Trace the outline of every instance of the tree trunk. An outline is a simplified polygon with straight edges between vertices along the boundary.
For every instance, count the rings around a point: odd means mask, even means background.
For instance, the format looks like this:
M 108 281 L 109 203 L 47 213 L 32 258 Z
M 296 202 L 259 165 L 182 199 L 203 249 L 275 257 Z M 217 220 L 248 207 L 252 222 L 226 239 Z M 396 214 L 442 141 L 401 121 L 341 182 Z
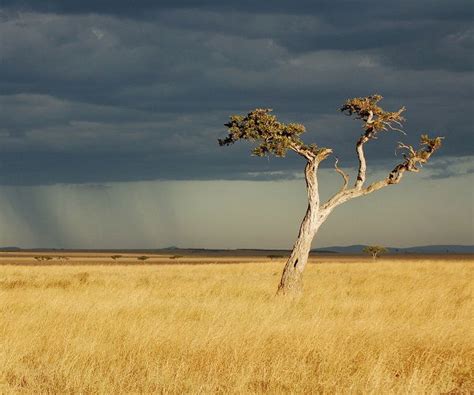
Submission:
M 313 161 L 308 161 L 305 170 L 305 174 L 308 193 L 308 208 L 301 224 L 298 237 L 288 260 L 284 268 L 278 289 L 277 294 L 291 294 L 296 295 L 302 293 L 302 275 L 308 259 L 312 242 L 316 233 L 323 221 L 319 211 L 319 198 L 317 180 L 316 176 L 318 163 Z

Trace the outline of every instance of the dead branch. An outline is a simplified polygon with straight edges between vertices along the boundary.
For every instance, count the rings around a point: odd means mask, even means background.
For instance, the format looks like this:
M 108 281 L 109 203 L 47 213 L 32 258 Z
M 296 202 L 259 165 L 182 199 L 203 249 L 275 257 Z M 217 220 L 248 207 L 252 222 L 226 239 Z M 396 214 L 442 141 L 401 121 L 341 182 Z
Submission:
M 404 161 L 396 165 L 385 179 L 374 182 L 365 188 L 360 188 L 356 187 L 349 189 L 343 189 L 337 193 L 321 206 L 322 210 L 329 214 L 334 208 L 351 199 L 369 194 L 389 185 L 398 184 L 401 180 L 405 172 L 419 172 L 419 166 L 427 162 L 434 152 L 441 147 L 443 137 L 430 138 L 426 135 L 421 135 L 420 147 L 417 151 L 411 146 L 400 143 L 399 147 L 409 151 L 404 156 Z
M 344 183 L 341 190 L 345 190 L 347 187 L 349 180 L 349 175 L 343 171 L 343 170 L 338 167 L 338 162 L 339 160 L 336 156 L 335 161 L 335 165 L 334 163 L 335 171 L 338 173 L 343 177 Z
M 363 147 L 364 145 L 370 138 L 364 134 L 358 141 L 356 145 L 356 151 L 358 156 L 359 164 L 358 172 L 355 184 L 354 185 L 355 188 L 360 189 L 364 183 L 366 178 L 366 162 L 365 155 Z
M 404 119 L 401 114 L 405 111 L 404 107 L 395 112 L 387 112 L 377 105 L 383 96 L 375 94 L 364 98 L 354 98 L 346 101 L 341 110 L 349 115 L 355 114 L 357 119 L 361 119 L 363 123 L 364 132 L 356 144 L 356 150 L 359 162 L 358 174 L 354 186 L 356 189 L 361 190 L 366 180 L 366 169 L 367 167 L 364 150 L 364 144 L 373 139 L 377 139 L 377 134 L 382 131 L 393 130 L 403 133 L 405 132 L 401 129 Z
M 293 143 L 288 147 L 298 154 L 302 156 L 309 161 L 312 161 L 316 159 L 316 154 L 310 150 L 305 148 L 301 145 L 295 144 L 297 143 Z

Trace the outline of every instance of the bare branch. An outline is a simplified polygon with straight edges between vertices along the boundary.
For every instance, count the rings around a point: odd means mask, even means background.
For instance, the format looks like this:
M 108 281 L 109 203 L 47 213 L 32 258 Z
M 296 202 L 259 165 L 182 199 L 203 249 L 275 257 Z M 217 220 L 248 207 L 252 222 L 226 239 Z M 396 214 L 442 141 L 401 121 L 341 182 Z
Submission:
M 423 164 L 426 163 L 434 152 L 441 147 L 443 137 L 428 138 L 428 135 L 422 135 L 420 143 L 421 147 L 420 149 L 416 150 L 411 146 L 399 143 L 399 148 L 404 149 L 409 152 L 403 154 L 405 161 L 396 166 L 388 176 L 388 180 L 390 184 L 395 184 L 399 182 L 405 171 L 414 172 L 419 172 L 419 165 L 421 168 Z
M 329 148 L 319 147 L 315 145 L 308 145 L 293 143 L 292 142 L 289 146 L 290 149 L 307 159 L 309 161 L 315 161 L 319 163 L 328 157 L 332 153 L 332 149 Z
M 405 134 L 401 127 L 404 120 L 401 114 L 405 111 L 404 107 L 395 112 L 388 112 L 382 109 L 378 104 L 383 96 L 375 94 L 371 96 L 360 98 L 354 98 L 346 101 L 341 110 L 349 115 L 355 115 L 356 119 L 361 119 L 363 123 L 364 132 L 356 144 L 356 150 L 359 162 L 358 174 L 354 186 L 357 189 L 362 189 L 366 179 L 366 174 L 367 166 L 364 151 L 364 144 L 373 139 L 376 139 L 379 132 L 390 130 L 398 131 Z
M 317 161 L 320 162 L 324 160 L 330 155 L 332 154 L 333 150 L 329 148 L 319 148 L 317 154 Z
M 397 149 L 404 149 L 408 150 L 411 156 L 413 156 L 417 154 L 412 146 L 409 146 L 399 141 Z M 405 154 L 403 154 L 404 158 L 405 158 L 408 156 Z
M 372 110 L 370 110 L 368 111 L 369 115 L 366 121 L 366 124 L 370 124 L 374 122 L 373 121 L 374 114 Z
M 394 131 L 397 131 L 403 134 L 403 135 L 407 135 L 406 132 L 399 128 L 392 126 L 394 125 L 388 124 L 387 123 L 388 128 L 389 128 Z M 398 122 L 397 124 L 399 124 Z
M 334 163 L 335 171 L 338 173 L 343 177 L 344 181 L 344 183 L 341 190 L 345 190 L 347 187 L 349 180 L 349 175 L 343 171 L 343 170 L 338 167 L 338 162 L 339 160 L 336 156 L 335 165 Z
M 308 161 L 312 161 L 316 158 L 316 154 L 302 146 L 301 144 L 292 143 L 289 147 L 291 149 L 298 154 L 302 156 L 308 160 Z
M 363 146 L 370 138 L 365 134 L 361 136 L 356 145 L 356 150 L 359 162 L 359 166 L 356 181 L 354 187 L 358 189 L 362 187 L 365 181 L 366 177 L 366 161 Z
M 336 207 L 345 202 L 351 199 L 369 194 L 389 185 L 398 184 L 401 180 L 405 172 L 420 172 L 419 166 L 426 163 L 434 152 L 441 147 L 443 137 L 430 138 L 426 135 L 421 135 L 421 148 L 416 150 L 411 146 L 399 143 L 399 147 L 408 151 L 404 156 L 405 160 L 394 167 L 394 168 L 385 179 L 374 182 L 365 188 L 359 188 L 355 187 L 350 189 L 342 190 L 330 198 L 326 203 L 322 205 L 322 210 L 328 214 Z

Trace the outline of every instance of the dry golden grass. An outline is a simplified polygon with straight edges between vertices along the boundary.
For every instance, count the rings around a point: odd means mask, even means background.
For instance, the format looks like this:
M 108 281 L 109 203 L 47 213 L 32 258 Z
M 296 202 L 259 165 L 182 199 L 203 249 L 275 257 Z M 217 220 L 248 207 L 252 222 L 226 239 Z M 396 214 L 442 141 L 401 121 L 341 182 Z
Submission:
M 0 393 L 20 392 L 35 393 L 125 393 L 133 392 L 186 393 L 442 393 L 456 389 L 462 393 L 474 390 L 472 315 L 472 261 L 423 261 L 406 263 L 386 260 L 378 263 L 366 262 L 348 264 L 310 265 L 305 276 L 305 294 L 298 302 L 274 297 L 282 263 L 277 262 L 240 265 L 164 266 L 58 266 L 38 267 L 0 266 Z

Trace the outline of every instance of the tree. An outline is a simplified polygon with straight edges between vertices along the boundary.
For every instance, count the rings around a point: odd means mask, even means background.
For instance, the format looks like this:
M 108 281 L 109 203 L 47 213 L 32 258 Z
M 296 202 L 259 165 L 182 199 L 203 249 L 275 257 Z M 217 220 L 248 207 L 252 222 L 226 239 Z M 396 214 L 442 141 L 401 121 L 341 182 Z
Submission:
M 388 251 L 385 247 L 379 246 L 366 246 L 363 250 L 363 252 L 368 254 L 372 255 L 373 260 L 376 260 L 378 256 L 384 253 L 388 252 Z
M 342 107 L 340 111 L 362 121 L 363 132 L 355 144 L 359 164 L 355 183 L 349 188 L 349 175 L 338 167 L 338 158 L 335 159 L 334 170 L 342 176 L 343 184 L 339 191 L 325 202 L 320 202 L 318 187 L 318 166 L 333 153 L 332 149 L 311 144 L 307 146 L 300 137 L 306 131 L 303 125 L 295 123 L 285 124 L 277 120 L 270 109 L 255 109 L 245 116 L 233 115 L 225 125 L 228 129 L 228 136 L 218 140 L 220 146 L 228 146 L 240 140 L 247 140 L 258 143 L 251 153 L 257 156 L 274 155 L 283 158 L 289 149 L 305 159 L 306 164 L 304 173 L 307 187 L 308 205 L 306 213 L 300 226 L 298 237 L 284 268 L 278 289 L 278 294 L 298 293 L 302 291 L 302 275 L 307 262 L 313 239 L 320 227 L 336 207 L 354 198 L 367 195 L 387 186 L 399 183 L 405 172 L 418 172 L 422 166 L 441 145 L 442 137 L 429 138 L 427 134 L 421 136 L 421 144 L 418 149 L 400 142 L 398 148 L 403 150 L 403 160 L 393 168 L 385 178 L 366 186 L 366 161 L 364 153 L 365 144 L 378 137 L 379 133 L 390 130 L 402 131 L 403 114 L 405 107 L 393 113 L 385 111 L 378 104 L 382 97 L 376 94 L 368 97 L 348 99 Z

